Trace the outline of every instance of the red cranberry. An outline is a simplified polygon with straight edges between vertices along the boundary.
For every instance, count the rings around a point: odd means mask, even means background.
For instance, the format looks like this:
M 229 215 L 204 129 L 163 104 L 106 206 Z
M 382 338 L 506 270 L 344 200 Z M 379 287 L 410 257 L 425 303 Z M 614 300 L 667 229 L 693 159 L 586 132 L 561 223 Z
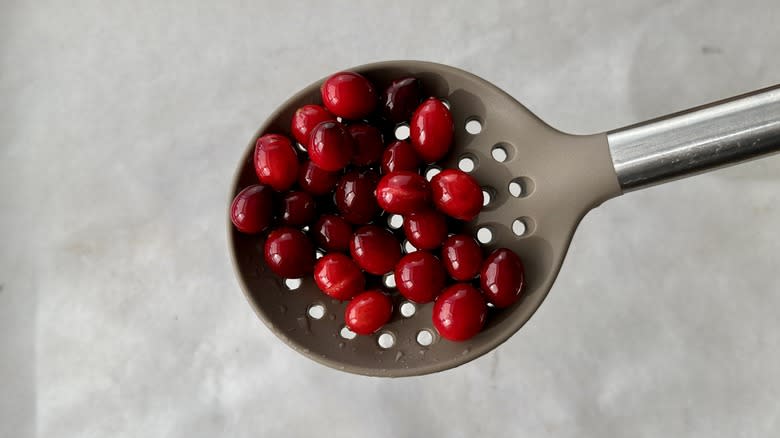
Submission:
M 483 200 L 483 196 L 481 188 L 473 178 L 467 174 L 459 170 L 453 169 L 445 169 L 433 177 L 431 181 L 431 186 L 433 194 L 433 201 L 438 209 L 444 213 L 454 218 L 466 221 L 472 220 L 481 211 Z
M 405 255 L 398 263 L 395 268 L 395 274 L 396 286 L 400 294 L 412 301 L 419 303 L 425 303 L 433 301 L 444 289 L 446 277 L 445 271 L 440 261 L 433 255 L 424 251 L 418 251 Z
M 437 248 L 442 245 L 447 236 L 447 224 L 444 215 L 434 210 L 424 210 L 407 215 L 404 219 L 403 227 L 407 239 L 414 247 L 424 250 L 429 250 Z
M 387 119 L 395 123 L 403 122 L 408 120 L 422 99 L 421 86 L 420 81 L 412 76 L 395 80 L 386 88 L 382 96 L 383 114 Z
M 387 212 L 399 214 L 407 214 L 425 209 L 430 205 L 431 197 L 431 189 L 427 180 L 422 176 L 416 173 L 408 171 L 397 171 L 385 175 L 379 182 L 376 189 L 376 196 L 379 206 Z
M 326 294 L 338 300 L 348 300 L 365 289 L 365 277 L 356 263 L 346 255 L 339 253 L 331 253 L 324 256 L 318 260 L 314 267 L 314 280 L 318 287 Z
M 327 251 L 348 251 L 352 235 L 352 226 L 345 220 L 339 216 L 331 215 L 323 215 L 316 223 L 313 228 L 313 235 L 318 245 L 323 249 Z
M 384 150 L 384 146 L 380 132 L 377 128 L 367 124 L 352 124 L 347 127 L 355 143 L 356 151 L 352 159 L 352 163 L 359 166 L 370 166 L 380 161 Z
M 379 212 L 379 208 L 374 193 L 378 178 L 375 172 L 369 171 L 364 173 L 354 172 L 348 173 L 342 177 L 337 186 L 334 198 L 337 208 L 343 217 L 349 222 L 355 224 L 364 224 L 372 221 Z
M 339 72 L 329 77 L 321 87 L 321 97 L 326 108 L 335 115 L 348 119 L 361 119 L 369 115 L 376 108 L 377 97 L 373 86 L 370 81 L 358 73 L 350 72 Z
M 483 297 L 477 289 L 467 283 L 458 283 L 447 288 L 437 299 L 434 305 L 432 317 L 433 323 L 439 333 L 443 338 L 453 341 L 464 341 L 476 335 L 482 328 L 486 319 L 487 307 Z
M 302 226 L 310 223 L 314 221 L 317 214 L 315 201 L 309 193 L 298 191 L 286 193 L 282 201 L 281 218 L 284 223 L 290 225 Z
M 387 230 L 378 226 L 372 225 L 367 225 L 358 229 L 353 236 L 350 246 L 350 252 L 353 258 L 362 269 L 371 274 L 378 275 L 382 275 L 392 271 L 395 265 L 401 257 L 400 244 L 392 234 Z
M 259 138 L 256 143 L 254 157 L 254 164 L 257 175 L 261 183 L 269 185 L 276 191 L 283 191 L 289 189 L 296 180 L 299 165 L 296 151 L 288 138 L 277 134 L 266 134 Z
M 462 234 L 450 236 L 444 243 L 442 249 L 442 260 L 445 268 L 451 277 L 458 281 L 467 281 L 473 279 L 479 272 L 482 266 L 482 251 L 479 245 L 471 236 Z
M 385 150 L 382 157 L 381 167 L 382 173 L 386 174 L 395 171 L 409 171 L 416 172 L 421 163 L 420 159 L 415 151 L 414 147 L 409 142 L 399 140 L 390 144 Z
M 316 125 L 324 121 L 334 121 L 337 119 L 324 108 L 318 105 L 309 104 L 299 108 L 295 112 L 292 118 L 291 127 L 291 131 L 294 138 L 303 146 L 307 148 L 310 133 Z
M 524 267 L 521 260 L 515 253 L 503 247 L 492 252 L 485 261 L 482 267 L 480 281 L 482 290 L 488 301 L 498 308 L 502 308 L 507 307 L 513 304 L 520 298 L 524 284 Z
M 311 161 L 318 167 L 324 170 L 333 172 L 340 170 L 347 166 L 351 160 L 354 149 L 354 141 L 349 133 L 344 126 L 337 122 L 333 121 L 325 121 L 317 125 L 311 132 L 308 145 L 308 151 Z
M 312 272 L 315 259 L 314 249 L 311 243 L 304 233 L 299 230 L 288 227 L 280 227 L 270 232 L 264 246 L 264 259 L 269 268 L 277 275 L 284 278 L 300 278 Z
M 351 302 L 347 305 L 344 316 L 347 327 L 354 332 L 358 334 L 367 335 L 375 332 L 390 320 L 392 313 L 392 303 L 389 297 L 380 291 L 376 290 L 371 290 L 362 293 L 354 297 Z
M 319 168 L 315 164 L 310 161 L 305 161 L 300 167 L 298 178 L 298 185 L 304 190 L 314 195 L 323 195 L 332 191 L 338 181 L 340 175 L 336 172 L 329 172 Z
M 231 216 L 231 220 L 238 230 L 244 233 L 254 234 L 262 231 L 270 225 L 272 219 L 273 207 L 273 202 L 270 188 L 262 185 L 252 185 L 242 190 L 232 201 L 230 212 Z
M 454 126 L 449 110 L 439 99 L 429 98 L 416 109 L 412 117 L 410 128 L 410 136 L 411 142 L 418 154 L 424 161 L 431 163 L 442 159 L 448 152 L 452 144 L 454 132 Z

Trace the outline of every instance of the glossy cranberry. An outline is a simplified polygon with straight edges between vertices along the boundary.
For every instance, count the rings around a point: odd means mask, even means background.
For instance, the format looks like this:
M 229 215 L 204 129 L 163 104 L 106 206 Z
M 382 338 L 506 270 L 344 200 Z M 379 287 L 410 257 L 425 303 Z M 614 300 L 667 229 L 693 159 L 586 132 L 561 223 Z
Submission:
M 454 127 L 451 115 L 448 109 L 439 99 L 429 98 L 416 109 L 412 117 L 410 127 L 410 136 L 411 142 L 419 156 L 426 162 L 431 163 L 442 159 L 450 149 L 453 139 Z
M 459 170 L 453 169 L 445 169 L 433 177 L 431 181 L 431 186 L 433 194 L 433 201 L 437 208 L 444 213 L 454 218 L 466 221 L 472 220 L 481 211 L 483 200 L 483 196 L 481 188 L 475 180 L 469 175 Z
M 326 121 L 335 121 L 336 119 L 334 115 L 330 113 L 324 108 L 318 105 L 309 104 L 297 109 L 293 115 L 291 125 L 291 131 L 294 138 L 303 146 L 307 148 L 310 133 L 317 124 Z
M 390 320 L 392 313 L 392 303 L 389 297 L 385 294 L 378 290 L 371 290 L 361 293 L 354 297 L 346 307 L 344 319 L 348 328 L 357 334 L 366 335 L 376 332 L 378 330 Z
M 317 215 L 316 204 L 311 194 L 300 191 L 294 191 L 286 194 L 282 200 L 281 213 L 281 220 L 286 224 L 300 226 L 306 225 L 314 221 Z
M 273 212 L 273 201 L 270 188 L 262 185 L 252 185 L 242 190 L 234 199 L 231 205 L 230 212 L 231 220 L 238 230 L 244 233 L 254 234 L 262 231 L 269 226 L 272 220 Z
M 313 235 L 319 247 L 327 251 L 348 251 L 352 235 L 352 226 L 345 220 L 339 216 L 331 215 L 322 215 L 313 228 Z
M 382 156 L 384 150 L 384 146 L 381 135 L 379 130 L 373 126 L 366 124 L 352 124 L 347 127 L 354 141 L 356 150 L 352 158 L 352 163 L 359 166 L 369 166 L 378 163 Z
M 485 261 L 482 267 L 480 275 L 480 284 L 483 292 L 489 301 L 498 308 L 502 308 L 507 307 L 515 303 L 520 297 L 523 290 L 524 282 L 524 267 L 521 260 L 515 253 L 503 247 L 492 252 Z
M 458 283 L 447 288 L 437 299 L 434 305 L 432 316 L 433 323 L 439 333 L 443 338 L 453 341 L 463 341 L 471 338 L 477 334 L 482 328 L 486 319 L 487 307 L 481 293 L 471 285 L 464 283 Z
M 306 161 L 300 166 L 298 178 L 298 185 L 304 190 L 314 195 L 323 195 L 332 191 L 338 182 L 339 178 L 339 173 L 326 171 L 318 167 L 310 161 Z
M 444 215 L 434 210 L 422 210 L 405 216 L 403 226 L 407 240 L 416 248 L 424 250 L 429 250 L 439 248 L 447 237 L 447 224 Z
M 317 125 L 311 132 L 307 149 L 311 160 L 317 167 L 327 171 L 337 171 L 345 168 L 350 161 L 354 151 L 354 141 L 348 130 L 340 123 L 333 121 L 326 121 Z
M 392 271 L 394 267 L 401 257 L 400 244 L 392 234 L 387 230 L 378 226 L 372 225 L 368 225 L 360 228 L 354 234 L 350 243 L 350 252 L 353 258 L 362 269 L 371 274 L 378 275 L 382 275 Z
M 352 72 L 339 72 L 329 77 L 321 87 L 321 97 L 326 108 L 335 115 L 348 119 L 361 119 L 369 115 L 377 105 L 377 95 L 371 82 L 360 74 Z
M 416 172 L 421 163 L 421 161 L 410 142 L 398 140 L 390 144 L 385 150 L 382 157 L 381 168 L 383 175 L 395 171 L 409 171 Z
M 337 186 L 334 197 L 335 203 L 342 217 L 352 224 L 364 224 L 372 221 L 379 212 L 379 208 L 374 193 L 378 179 L 378 175 L 373 171 L 363 172 L 364 173 L 354 172 L 348 173 L 342 177 Z
M 299 165 L 296 151 L 288 138 L 277 134 L 267 134 L 260 137 L 256 143 L 254 157 L 254 164 L 256 173 L 261 183 L 271 186 L 275 191 L 283 191 L 289 189 L 296 180 Z
M 479 272 L 482 266 L 483 257 L 481 248 L 477 241 L 470 236 L 462 234 L 450 236 L 445 242 L 442 247 L 442 261 L 444 266 L 451 278 L 458 281 L 467 281 L 473 279 Z
M 314 267 L 314 279 L 319 289 L 329 296 L 339 300 L 348 300 L 365 289 L 365 278 L 359 267 L 352 259 L 345 255 L 340 253 L 332 253 L 325 255 L 317 261 Z
M 379 182 L 376 189 L 376 196 L 379 207 L 390 213 L 403 214 L 407 214 L 429 208 L 431 200 L 431 189 L 427 180 L 422 176 L 414 172 L 406 171 L 396 171 L 383 176 Z
M 400 123 L 409 120 L 412 114 L 419 104 L 422 99 L 422 93 L 420 81 L 416 78 L 412 77 L 407 77 L 395 80 L 384 91 L 381 99 L 383 115 L 389 120 L 395 123 Z
M 397 287 L 400 294 L 412 301 L 419 303 L 425 303 L 433 301 L 444 289 L 446 278 L 446 273 L 439 259 L 426 251 L 415 251 L 404 256 L 397 264 L 394 272 Z
M 284 278 L 300 278 L 311 273 L 314 265 L 315 257 L 313 246 L 304 233 L 294 228 L 283 226 L 270 232 L 264 246 L 264 259 L 269 268 L 277 275 Z

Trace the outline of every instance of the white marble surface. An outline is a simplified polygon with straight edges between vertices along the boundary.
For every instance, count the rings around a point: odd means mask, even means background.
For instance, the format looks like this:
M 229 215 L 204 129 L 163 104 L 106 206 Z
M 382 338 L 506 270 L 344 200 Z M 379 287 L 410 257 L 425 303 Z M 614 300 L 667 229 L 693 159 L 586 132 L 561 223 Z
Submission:
M 237 158 L 257 126 L 289 93 L 334 70 L 377 60 L 407 58 L 438 61 L 470 70 L 501 86 L 550 123 L 578 134 L 605 130 L 780 81 L 780 7 L 776 0 L 735 2 L 726 0 L 494 2 L 261 2 L 5 1 L 0 6 L 0 437 L 307 437 L 318 433 L 342 437 L 692 436 L 696 437 L 775 436 L 780 432 L 780 281 L 777 252 L 780 247 L 780 156 L 608 201 L 584 220 L 555 288 L 531 322 L 499 350 L 461 368 L 426 377 L 395 380 L 360 377 L 332 371 L 307 360 L 276 340 L 254 315 L 239 290 L 228 261 L 223 220 L 228 186 Z

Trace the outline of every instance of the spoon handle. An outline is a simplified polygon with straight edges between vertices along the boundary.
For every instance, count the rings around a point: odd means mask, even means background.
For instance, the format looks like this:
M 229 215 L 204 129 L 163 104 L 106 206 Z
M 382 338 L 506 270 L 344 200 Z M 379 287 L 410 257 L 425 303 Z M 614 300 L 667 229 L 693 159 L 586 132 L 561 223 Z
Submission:
M 607 133 L 608 142 L 618 180 L 624 192 L 636 190 L 775 153 L 780 152 L 780 85 L 772 87 L 615 130 Z

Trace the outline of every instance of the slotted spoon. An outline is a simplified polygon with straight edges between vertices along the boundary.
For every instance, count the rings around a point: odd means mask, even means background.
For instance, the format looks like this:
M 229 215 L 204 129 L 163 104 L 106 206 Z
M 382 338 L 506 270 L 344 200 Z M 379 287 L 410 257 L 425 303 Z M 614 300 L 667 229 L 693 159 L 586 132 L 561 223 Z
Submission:
M 568 135 L 547 125 L 510 96 L 483 79 L 453 67 L 420 61 L 395 61 L 370 64 L 349 69 L 363 74 L 380 87 L 394 79 L 410 75 L 421 79 L 427 94 L 448 100 L 455 123 L 454 147 L 444 166 L 454 168 L 463 165 L 483 186 L 491 201 L 467 229 L 485 241 L 488 248 L 507 247 L 516 252 L 525 262 L 528 288 L 519 303 L 502 311 L 491 310 L 484 331 L 466 342 L 452 342 L 439 338 L 431 322 L 432 304 L 410 306 L 396 296 L 393 320 L 378 333 L 368 336 L 355 336 L 342 328 L 345 303 L 332 300 L 319 291 L 310 277 L 299 282 L 279 279 L 264 266 L 261 238 L 238 233 L 228 221 L 231 253 L 238 278 L 250 303 L 267 326 L 292 348 L 318 362 L 344 371 L 375 376 L 406 376 L 426 374 L 452 368 L 476 358 L 497 347 L 523 326 L 543 301 L 558 274 L 574 232 L 584 214 L 605 201 L 627 192 L 780 151 L 780 87 L 774 87 L 605 133 L 583 136 Z M 251 160 L 256 138 L 267 132 L 287 133 L 294 110 L 307 103 L 320 103 L 319 80 L 293 96 L 269 117 L 246 148 L 231 189 L 231 196 L 257 180 Z

